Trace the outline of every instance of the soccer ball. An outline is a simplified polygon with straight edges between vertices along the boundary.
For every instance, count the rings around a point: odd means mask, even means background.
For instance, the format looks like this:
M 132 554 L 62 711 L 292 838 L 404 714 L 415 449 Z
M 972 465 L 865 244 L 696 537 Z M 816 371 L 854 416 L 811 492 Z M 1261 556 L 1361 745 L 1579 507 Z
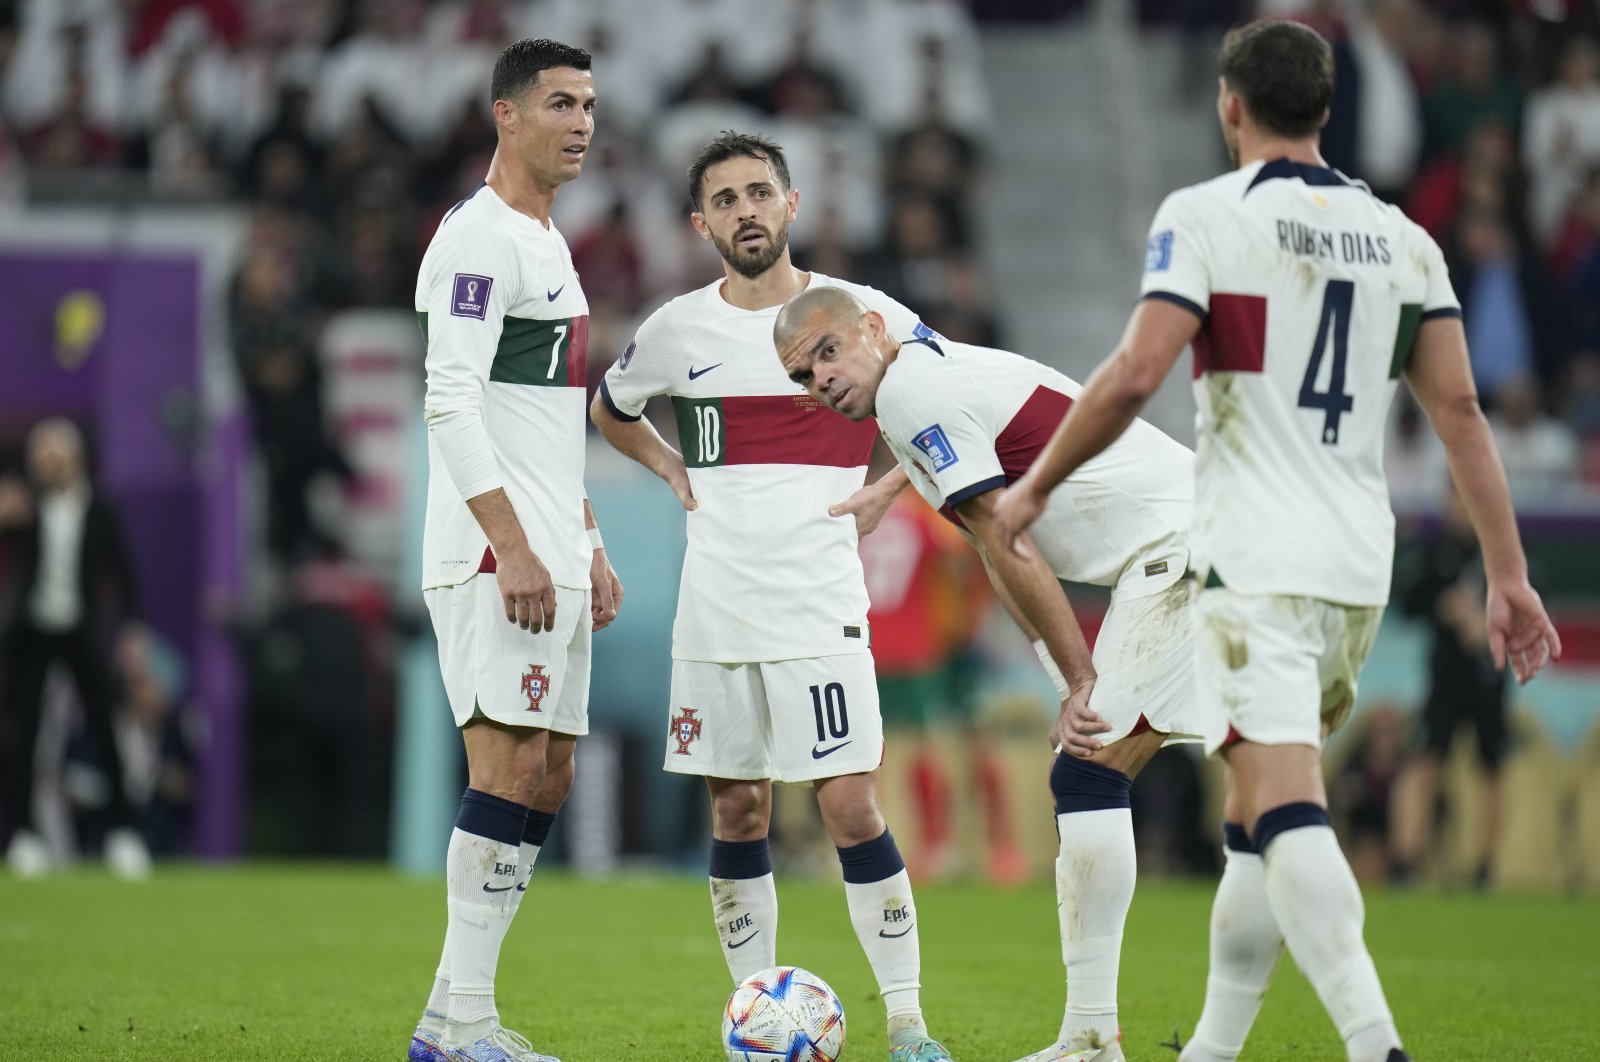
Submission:
M 726 1004 L 721 1035 L 730 1062 L 834 1062 L 841 1056 L 845 1038 L 844 1010 L 838 996 L 820 977 L 798 967 L 778 966 L 750 976 L 735 989 Z

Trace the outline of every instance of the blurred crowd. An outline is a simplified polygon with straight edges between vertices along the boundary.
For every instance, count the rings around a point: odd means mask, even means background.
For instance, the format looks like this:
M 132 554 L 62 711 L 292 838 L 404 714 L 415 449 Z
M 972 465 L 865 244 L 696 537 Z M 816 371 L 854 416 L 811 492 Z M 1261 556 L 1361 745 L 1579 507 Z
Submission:
M 318 495 L 361 485 L 328 412 L 326 325 L 350 308 L 412 311 L 416 266 L 441 217 L 483 179 L 495 143 L 487 76 L 503 44 L 522 36 L 551 36 L 591 51 L 599 100 L 595 142 L 581 178 L 561 192 L 555 211 L 590 301 L 592 383 L 656 305 L 720 275 L 715 252 L 692 232 L 684 173 L 696 150 L 723 128 L 767 134 L 785 146 L 802 205 L 791 235 L 797 266 L 878 286 L 952 339 L 1004 344 L 985 271 L 978 212 L 985 194 L 984 142 L 1008 134 L 981 71 L 976 19 L 1081 12 L 1080 2 L 895 0 L 30 0 L 0 7 L 0 213 L 22 201 L 189 202 L 238 206 L 248 220 L 227 292 L 228 337 L 263 476 L 263 547 L 282 576 L 269 608 L 228 617 L 245 660 L 252 722 L 252 851 L 376 852 L 381 848 L 398 622 L 383 579 L 339 563 L 343 544 Z M 1403 207 L 1443 245 L 1464 310 L 1476 376 L 1521 505 L 1560 504 L 1600 474 L 1600 9 L 1563 0 L 1263 0 L 1141 0 L 1134 8 L 1145 27 L 1178 26 L 1199 43 L 1252 12 L 1305 18 L 1335 40 L 1340 92 L 1322 145 L 1329 161 Z M 887 719 L 908 752 L 893 785 L 917 826 L 919 872 L 937 874 L 964 861 L 1003 881 L 1017 879 L 1020 795 L 1005 791 L 1006 759 L 972 724 L 983 655 L 973 616 L 991 608 L 965 554 L 901 511 L 868 545 L 875 603 L 926 579 L 958 620 L 936 630 L 918 625 L 931 604 L 909 610 L 901 658 L 881 657 Z M 191 790 L 183 662 L 148 632 L 106 656 L 130 711 L 114 739 L 153 851 L 181 849 Z M 1434 714 L 1419 761 L 1395 717 L 1377 712 L 1345 778 L 1351 830 L 1377 830 L 1382 863 L 1406 877 L 1423 864 L 1439 759 L 1457 722 Z M 1448 524 L 1396 584 L 1405 611 L 1434 628 L 1433 684 L 1440 690 L 1482 664 L 1481 617 L 1459 605 L 1479 569 Z M 1141 834 L 1142 859 L 1193 870 L 1215 858 L 1199 820 L 1197 764 L 1180 751 L 1158 759 L 1139 793 L 1143 822 L 1170 835 Z M 1443 511 L 1447 484 L 1443 454 L 1416 407 L 1401 397 L 1386 461 L 1399 507 Z M 111 737 L 67 745 L 62 787 L 90 835 L 119 826 L 103 791 Z M 1504 683 L 1486 678 L 1473 693 L 1489 732 L 1506 709 Z M 354 775 L 304 753 L 354 744 L 374 750 Z M 34 504 L 12 483 L 0 525 L 24 527 Z M 982 821 L 986 850 L 961 853 L 954 837 L 965 820 Z M 1211 54 L 1197 46 L 1183 85 L 1211 84 Z M 1479 752 L 1487 785 L 1498 785 L 1499 753 Z M 0 534 L 0 576 L 11 566 Z
M 973 203 L 981 178 L 975 135 L 990 115 L 971 17 L 952 0 L 808 0 L 752 5 L 738 0 L 240 0 L 32 0 L 0 32 L 0 168 L 13 184 L 23 161 L 35 195 L 82 193 L 241 202 L 249 211 L 249 231 L 230 292 L 233 349 L 268 476 L 269 547 L 284 561 L 325 555 L 331 542 L 306 492 L 322 476 L 351 480 L 351 467 L 326 429 L 318 336 L 329 316 L 351 306 L 410 309 L 420 254 L 444 213 L 480 183 L 496 141 L 486 82 L 498 50 L 520 36 L 549 36 L 590 50 L 600 99 L 594 148 L 582 178 L 562 193 L 556 213 L 591 302 L 592 381 L 622 348 L 638 319 L 662 301 L 716 276 L 716 256 L 691 233 L 683 175 L 697 149 L 724 127 L 765 133 L 785 146 L 803 205 L 790 237 L 802 266 L 873 284 L 918 308 L 931 325 L 953 336 L 993 342 L 997 329 L 973 246 Z

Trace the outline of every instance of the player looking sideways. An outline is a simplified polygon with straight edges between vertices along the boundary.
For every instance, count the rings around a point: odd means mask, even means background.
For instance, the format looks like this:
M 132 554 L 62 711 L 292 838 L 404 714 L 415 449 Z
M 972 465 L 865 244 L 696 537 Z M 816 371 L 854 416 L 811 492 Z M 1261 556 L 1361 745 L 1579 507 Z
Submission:
M 1048 735 L 1059 750 L 1050 772 L 1060 843 L 1056 872 L 1060 929 L 1067 974 L 1067 1007 L 1057 1041 L 1023 1062 L 1121 1062 L 1116 989 L 1122 934 L 1137 877 L 1129 791 L 1134 777 L 1165 742 L 1199 739 L 1193 696 L 1190 605 L 1195 585 L 1186 578 L 1192 454 L 1144 422 L 1055 490 L 1054 507 L 1036 527 L 1028 556 L 1017 556 L 996 536 L 992 512 L 1000 489 L 1031 462 L 1081 387 L 1063 375 L 1017 354 L 930 337 L 901 342 L 886 331 L 883 318 L 842 289 L 811 289 L 792 298 L 778 316 L 773 337 L 784 370 L 819 401 L 855 422 L 875 416 L 892 451 L 922 497 L 960 527 L 983 557 L 995 590 L 1037 650 L 1061 697 L 1060 717 Z M 1060 579 L 1111 587 L 1111 603 L 1091 657 Z
M 786 237 L 799 205 L 781 148 L 766 138 L 726 132 L 704 148 L 688 172 L 693 226 L 722 255 L 724 278 L 655 310 L 603 381 L 590 415 L 609 443 L 665 480 L 686 508 L 688 539 L 675 624 L 665 770 L 706 777 L 714 822 L 709 887 L 723 954 L 735 982 L 776 964 L 777 898 L 768 844 L 773 782 L 811 783 L 843 869 L 850 918 L 886 1001 L 892 1062 L 933 1062 L 950 1056 L 928 1033 L 920 1007 L 920 956 L 916 911 L 904 863 L 878 809 L 875 774 L 883 753 L 882 725 L 867 626 L 868 602 L 857 548 L 859 533 L 846 505 L 830 516 L 828 501 L 850 495 L 865 525 L 874 524 L 905 480 L 897 474 L 860 493 L 877 432 L 834 416 L 787 379 L 769 352 L 772 323 L 785 299 L 805 288 L 845 287 L 882 311 L 901 335 L 927 330 L 910 311 L 872 289 L 801 271 L 792 265 Z M 683 454 L 671 448 L 642 415 L 647 399 L 661 393 L 673 400 Z
M 447 853 L 448 923 L 440 966 L 408 1055 L 413 1062 L 540 1062 L 551 1059 L 499 1024 L 493 982 L 500 948 L 554 818 L 572 785 L 575 738 L 587 732 L 591 634 L 614 620 L 623 592 L 606 558 L 583 487 L 587 305 L 566 244 L 549 217 L 559 186 L 578 177 L 593 130 L 594 93 L 588 52 L 555 41 L 524 39 L 503 50 L 493 69 L 491 95 L 498 141 L 484 184 L 447 215 L 424 254 L 415 301 L 427 343 L 425 413 L 429 431 L 429 493 L 424 538 L 423 591 L 437 634 L 445 688 L 466 749 L 469 779 Z
M 1229 32 L 1221 48 L 1218 115 L 1235 171 L 1168 196 L 1152 223 L 1140 300 L 1115 352 L 1097 370 L 1037 461 L 1001 498 L 996 518 L 1004 539 L 1026 554 L 1020 533 L 1046 511 L 1053 487 L 1120 437 L 1187 345 L 1194 345 L 1197 416 L 1195 574 L 1201 582 L 1195 668 L 1208 750 L 1225 757 L 1227 863 L 1215 902 L 1205 1010 L 1181 1062 L 1235 1059 L 1254 1020 L 1283 942 L 1316 990 L 1354 1062 L 1398 1062 L 1407 1058 L 1362 934 L 1362 896 L 1329 824 L 1319 753 L 1325 733 L 1344 722 L 1389 593 L 1394 532 L 1381 460 L 1386 413 L 1402 375 L 1447 448 L 1450 467 L 1484 550 L 1489 636 L 1495 659 L 1525 682 L 1561 650 L 1558 636 L 1530 583 L 1501 463 L 1477 400 L 1460 315 L 1439 248 L 1421 228 L 1324 163 L 1317 146 L 1334 88 L 1332 49 L 1313 29 L 1291 22 L 1257 21 Z

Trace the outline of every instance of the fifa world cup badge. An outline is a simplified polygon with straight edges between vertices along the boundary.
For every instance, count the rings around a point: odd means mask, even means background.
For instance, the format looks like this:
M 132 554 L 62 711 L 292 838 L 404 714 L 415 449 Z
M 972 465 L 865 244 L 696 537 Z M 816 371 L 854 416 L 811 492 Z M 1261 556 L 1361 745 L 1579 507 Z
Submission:
M 544 665 L 530 665 L 530 670 L 522 676 L 521 691 L 528 699 L 529 703 L 528 712 L 540 712 L 540 703 L 550 689 L 550 677 L 544 674 Z
M 703 721 L 696 717 L 696 710 L 691 708 L 680 708 L 681 715 L 671 719 L 671 733 L 677 742 L 676 755 L 689 755 L 689 745 L 701 735 Z

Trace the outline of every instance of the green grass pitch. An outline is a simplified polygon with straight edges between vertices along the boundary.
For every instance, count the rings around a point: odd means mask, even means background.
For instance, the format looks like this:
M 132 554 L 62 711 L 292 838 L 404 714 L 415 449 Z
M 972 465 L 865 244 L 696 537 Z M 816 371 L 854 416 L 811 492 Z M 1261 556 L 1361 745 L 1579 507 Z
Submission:
M 28 882 L 0 877 L 0 1059 L 403 1059 L 411 1028 L 431 981 L 445 918 L 441 882 L 405 879 L 377 867 L 245 866 L 230 869 L 164 868 L 146 885 L 126 885 L 89 870 Z M 731 987 L 715 941 L 704 880 L 656 875 L 593 881 L 541 871 L 510 931 L 500 965 L 499 1000 L 503 1020 L 567 1062 L 716 1060 L 721 1005 Z M 1525 1058 L 1600 1060 L 1600 903 L 1593 899 L 1449 896 L 1420 892 L 1369 895 L 1367 935 L 1409 1048 L 1419 1061 Z M 977 886 L 926 886 L 918 889 L 925 1007 L 934 1031 L 962 1062 L 1009 1062 L 1050 1042 L 1059 1024 L 1063 987 L 1053 896 L 1044 885 L 1006 892 Z M 1192 1029 L 1203 997 L 1210 884 L 1151 882 L 1135 897 L 1122 963 L 1121 1002 L 1125 1049 L 1131 1062 L 1173 1058 L 1160 1044 Z M 886 1042 L 871 974 L 849 928 L 841 886 L 781 880 L 780 958 L 822 974 L 845 1000 L 848 1060 L 884 1059 Z M 1342 1061 L 1338 1039 L 1304 980 L 1285 959 L 1243 1058 Z

